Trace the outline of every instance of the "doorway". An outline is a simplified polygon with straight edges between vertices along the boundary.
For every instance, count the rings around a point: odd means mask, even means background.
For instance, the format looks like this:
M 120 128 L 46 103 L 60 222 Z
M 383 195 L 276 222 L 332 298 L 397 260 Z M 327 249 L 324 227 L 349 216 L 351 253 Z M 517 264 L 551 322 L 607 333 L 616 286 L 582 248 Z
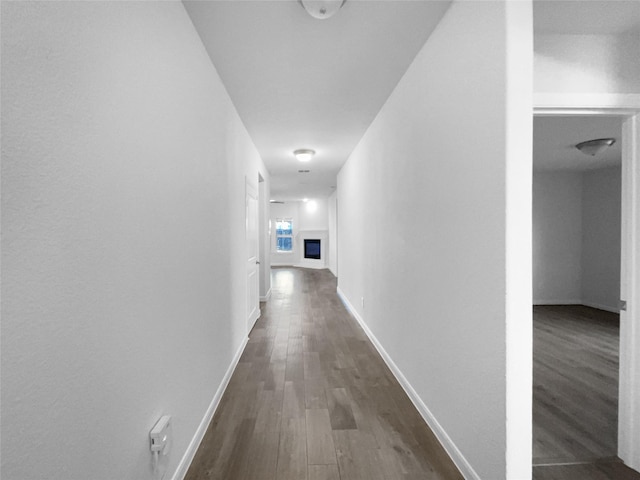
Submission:
M 533 394 L 533 465 L 542 465 L 586 462 L 617 456 L 617 425 L 620 273 L 621 155 L 620 146 L 622 119 L 614 116 L 534 117 L 533 172 Z M 613 144 L 594 155 L 587 155 L 572 146 L 594 138 L 612 138 Z
M 640 469 L 640 457 L 638 448 L 640 444 L 640 420 L 637 412 L 633 407 L 640 398 L 640 388 L 638 377 L 637 353 L 640 349 L 640 337 L 637 326 L 639 312 L 635 305 L 638 298 L 638 273 L 640 269 L 638 258 L 638 243 L 640 227 L 638 197 L 640 189 L 640 178 L 638 168 L 639 109 L 635 107 L 626 108 L 619 105 L 604 105 L 596 108 L 574 107 L 576 106 L 540 107 L 535 110 L 536 117 L 582 116 L 617 117 L 621 124 L 621 133 L 618 140 L 622 143 L 621 158 L 621 220 L 619 285 L 620 299 L 627 301 L 627 310 L 620 310 L 619 329 L 619 340 L 615 340 L 619 348 L 619 385 L 609 385 L 609 392 L 617 390 L 617 405 L 612 406 L 617 417 L 617 426 L 609 436 L 614 438 L 616 445 L 611 447 L 613 452 L 628 465 L 636 470 Z M 536 441 L 549 445 L 551 441 L 543 436 L 536 439 L 536 429 L 534 404 L 534 458 L 536 454 Z M 547 410 L 553 410 L 556 397 L 550 395 L 551 401 L 547 401 Z M 568 444 L 581 442 L 567 437 Z M 589 399 L 585 398 L 578 408 L 583 408 Z M 593 317 L 593 311 L 586 310 L 587 317 Z M 582 365 L 583 372 L 589 370 L 590 366 Z M 563 415 L 562 410 L 556 408 L 556 414 Z M 542 457 L 537 461 L 555 460 Z M 609 424 L 616 421 L 609 418 Z M 581 394 L 573 391 L 573 396 Z M 602 309 L 602 305 L 593 305 Z M 578 457 L 573 450 L 574 458 Z M 579 297 L 580 303 L 585 303 Z

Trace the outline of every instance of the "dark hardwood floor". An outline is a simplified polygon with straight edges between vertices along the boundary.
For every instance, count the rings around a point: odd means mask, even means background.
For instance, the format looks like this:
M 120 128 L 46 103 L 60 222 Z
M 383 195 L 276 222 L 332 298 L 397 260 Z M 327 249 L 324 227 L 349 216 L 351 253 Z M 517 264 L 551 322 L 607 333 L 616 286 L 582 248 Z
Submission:
M 347 313 L 336 294 L 336 279 L 326 270 L 279 268 L 272 271 L 272 298 L 262 306 L 262 315 L 250 335 L 250 339 L 187 475 L 186 480 L 212 479 L 237 480 L 359 480 L 462 479 L 458 471 L 354 319 Z M 618 316 L 585 307 L 535 307 L 534 312 L 534 343 L 533 480 L 640 480 L 640 474 L 627 468 L 615 457 L 617 428 Z
M 344 308 L 336 294 L 336 279 L 328 270 L 311 270 L 292 268 L 279 268 L 272 271 L 272 298 L 262 306 L 262 315 L 251 333 L 249 342 L 185 479 L 264 480 L 375 480 L 462 479 L 461 475 L 423 420 L 357 323 Z
M 617 421 L 619 322 L 618 315 L 582 306 L 535 306 L 534 310 L 533 431 L 533 454 L 534 464 L 563 463 L 615 456 L 617 451 Z
M 533 468 L 533 480 L 640 480 L 640 473 L 637 472 L 627 467 L 616 458 L 612 458 L 581 464 L 553 465 L 537 466 Z
M 535 306 L 534 310 L 533 351 L 533 478 L 537 480 L 599 480 L 603 479 L 640 480 L 640 474 L 629 469 L 617 459 L 618 364 L 619 342 L 619 315 L 583 306 Z

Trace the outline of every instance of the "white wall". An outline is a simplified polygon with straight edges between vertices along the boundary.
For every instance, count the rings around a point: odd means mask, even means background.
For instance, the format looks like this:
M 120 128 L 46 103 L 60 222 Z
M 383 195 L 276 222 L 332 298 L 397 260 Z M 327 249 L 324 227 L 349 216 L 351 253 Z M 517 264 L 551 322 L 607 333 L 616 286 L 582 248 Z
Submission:
M 328 265 L 330 270 L 336 277 L 338 276 L 337 261 L 338 252 L 337 247 L 337 240 L 338 236 L 337 227 L 337 190 L 328 199 L 328 219 L 329 241 L 329 252 Z
M 161 414 L 173 415 L 174 449 L 161 465 L 170 479 L 210 405 L 228 367 L 246 337 L 245 283 L 232 272 L 245 272 L 236 240 L 244 237 L 244 175 L 269 177 L 190 21 L 180 2 L 2 2 L 2 479 L 152 479 L 148 432 Z
M 618 302 L 620 298 L 620 257 L 621 235 L 621 168 L 608 168 L 585 173 L 583 177 L 583 201 L 582 224 L 583 229 L 582 248 L 582 304 L 617 312 L 619 307 Z
M 533 296 L 534 304 L 580 304 L 582 296 L 582 174 L 578 172 L 535 172 L 533 178 Z
M 522 157 L 531 156 L 532 29 L 531 5 L 526 2 L 454 2 L 339 173 L 338 240 L 339 291 L 371 332 L 418 405 L 467 478 L 529 478 L 531 474 L 531 383 L 530 292 L 530 255 L 519 255 L 523 262 L 506 263 L 514 239 L 530 246 L 530 168 L 519 168 Z M 518 213 L 517 225 L 511 223 L 505 198 L 524 202 L 511 210 Z M 523 275 L 512 278 L 511 290 L 507 290 L 507 277 L 517 270 Z M 510 393 L 506 375 L 518 385 Z M 508 329 L 526 333 L 509 336 Z
M 640 31 L 618 35 L 581 35 L 559 34 L 536 34 L 535 38 L 534 87 L 536 92 L 557 93 L 640 93 L 640 63 L 637 58 L 640 47 Z
M 584 172 L 535 172 L 533 186 L 533 293 L 534 304 L 582 304 L 617 312 L 620 295 L 620 254 L 621 170 L 617 167 Z
M 308 202 L 300 202 L 299 209 L 299 231 L 310 230 L 328 230 L 328 202 L 326 198 L 319 198 L 317 199 L 309 199 Z

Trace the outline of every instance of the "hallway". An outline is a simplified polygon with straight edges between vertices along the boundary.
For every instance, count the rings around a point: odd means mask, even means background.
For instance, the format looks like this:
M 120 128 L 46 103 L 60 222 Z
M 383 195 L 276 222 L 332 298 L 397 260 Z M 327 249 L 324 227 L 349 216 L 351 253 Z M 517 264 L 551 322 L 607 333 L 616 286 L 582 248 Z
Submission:
M 408 398 L 358 324 L 345 309 L 336 293 L 336 278 L 327 270 L 312 270 L 293 268 L 273 268 L 272 273 L 272 295 L 270 301 L 262 306 L 262 315 L 251 332 L 250 339 L 187 475 L 186 480 L 212 479 L 317 480 L 458 479 L 462 477 Z

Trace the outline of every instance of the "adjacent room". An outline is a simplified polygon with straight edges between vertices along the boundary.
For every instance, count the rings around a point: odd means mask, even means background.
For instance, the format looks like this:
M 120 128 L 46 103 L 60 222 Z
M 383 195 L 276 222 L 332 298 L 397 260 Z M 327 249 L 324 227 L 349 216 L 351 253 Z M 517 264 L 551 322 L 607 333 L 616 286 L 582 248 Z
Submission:
M 304 198 L 300 200 L 280 200 L 272 199 L 270 203 L 270 220 L 273 232 L 271 238 L 271 263 L 272 267 L 287 266 L 295 266 L 316 269 L 332 268 L 331 252 L 329 213 L 329 203 L 327 198 Z
M 533 438 L 533 465 L 540 470 L 548 466 L 611 461 L 617 461 L 618 378 L 621 218 L 621 118 L 613 116 L 539 116 L 534 119 L 533 178 L 533 291 L 534 313 Z

